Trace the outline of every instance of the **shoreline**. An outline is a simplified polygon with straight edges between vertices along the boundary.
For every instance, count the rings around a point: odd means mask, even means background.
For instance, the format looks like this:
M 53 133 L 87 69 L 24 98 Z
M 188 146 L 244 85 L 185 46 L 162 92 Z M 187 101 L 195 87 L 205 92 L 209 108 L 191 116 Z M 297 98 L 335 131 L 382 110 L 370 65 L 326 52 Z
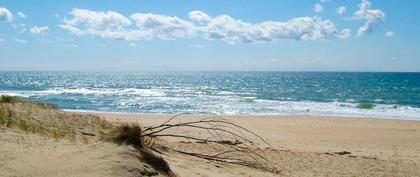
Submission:
M 420 116 L 419 119 L 405 119 L 401 118 L 383 117 L 358 116 L 338 115 L 318 115 L 312 114 L 314 115 L 306 114 L 308 115 L 302 114 L 257 114 L 253 115 L 249 114 L 237 115 L 229 115 L 201 114 L 190 114 L 186 113 L 186 114 L 181 113 L 177 114 L 153 113 L 149 113 L 127 112 L 115 112 L 87 110 L 60 109 L 65 112 L 88 114 L 103 114 L 124 115 L 143 116 L 147 116 L 154 117 L 152 116 L 160 117 L 164 116 L 168 117 L 182 114 L 184 116 L 189 116 L 212 117 L 238 117 L 236 118 L 245 117 L 277 117 L 281 118 L 282 117 L 286 117 L 291 118 L 289 117 L 311 118 L 328 118 L 351 119 L 357 119 L 380 120 L 386 120 L 403 121 L 407 121 L 420 122 Z

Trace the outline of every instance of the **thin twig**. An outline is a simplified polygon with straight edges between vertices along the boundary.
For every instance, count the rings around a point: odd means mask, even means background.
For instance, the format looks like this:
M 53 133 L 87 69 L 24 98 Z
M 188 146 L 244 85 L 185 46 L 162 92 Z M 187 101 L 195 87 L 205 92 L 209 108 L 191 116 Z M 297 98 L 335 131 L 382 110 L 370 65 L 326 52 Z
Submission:
M 174 151 L 185 154 L 216 162 L 229 163 L 251 167 L 263 170 L 277 173 L 277 170 L 268 159 L 255 151 L 255 149 L 259 149 L 255 142 L 248 138 L 243 131 L 244 131 L 255 137 L 260 141 L 271 147 L 270 143 L 269 143 L 260 136 L 244 127 L 228 121 L 228 120 L 221 118 L 216 119 L 214 118 L 204 118 L 197 121 L 193 121 L 177 123 L 170 123 L 175 119 L 185 114 L 179 114 L 172 117 L 160 125 L 148 127 L 141 132 L 141 136 L 150 138 L 161 137 L 172 137 L 203 142 L 210 146 L 213 144 L 218 146 L 211 147 L 218 153 L 213 155 L 204 153 L 190 152 L 173 149 Z M 202 138 L 191 135 L 183 135 L 167 132 L 170 130 L 175 128 L 191 128 L 206 131 L 210 137 L 206 138 Z M 239 145 L 241 143 L 239 139 L 250 144 L 245 144 Z M 230 138 L 225 136 L 230 134 Z M 239 142 L 238 144 L 234 142 Z

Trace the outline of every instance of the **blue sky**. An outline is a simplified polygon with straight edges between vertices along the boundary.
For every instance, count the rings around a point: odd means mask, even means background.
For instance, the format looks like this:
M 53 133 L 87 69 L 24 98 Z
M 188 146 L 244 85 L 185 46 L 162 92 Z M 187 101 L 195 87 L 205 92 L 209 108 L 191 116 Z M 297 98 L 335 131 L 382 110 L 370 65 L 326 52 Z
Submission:
M 298 1 L 294 0 L 266 1 L 214 0 L 154 1 L 128 0 L 75 0 L 71 1 L 27 0 L 0 0 L 0 70 L 40 70 L 139 71 L 208 71 L 247 71 L 251 70 L 264 71 L 420 71 L 420 15 L 416 7 L 420 7 L 420 1 L 370 0 L 312 0 Z

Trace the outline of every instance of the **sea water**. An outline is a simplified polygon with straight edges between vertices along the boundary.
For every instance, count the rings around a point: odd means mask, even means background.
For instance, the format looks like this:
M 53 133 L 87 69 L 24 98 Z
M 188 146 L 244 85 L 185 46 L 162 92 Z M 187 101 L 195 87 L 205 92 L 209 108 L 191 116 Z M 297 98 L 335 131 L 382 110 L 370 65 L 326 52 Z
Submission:
M 362 73 L 340 72 L 0 72 L 0 94 L 23 97 L 35 101 L 50 103 L 67 110 L 110 112 L 148 113 L 159 114 L 176 114 L 180 113 L 199 114 L 232 115 L 326 115 L 405 119 L 420 120 L 420 73 Z

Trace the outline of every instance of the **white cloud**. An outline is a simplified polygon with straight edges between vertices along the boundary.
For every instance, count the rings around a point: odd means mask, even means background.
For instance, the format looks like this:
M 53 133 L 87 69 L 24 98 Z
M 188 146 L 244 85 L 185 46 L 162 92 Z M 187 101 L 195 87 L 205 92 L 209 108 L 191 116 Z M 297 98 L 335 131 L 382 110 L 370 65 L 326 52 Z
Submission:
M 28 41 L 21 39 L 15 39 L 16 42 L 25 44 L 25 43 L 29 42 Z
M 205 13 L 201 11 L 191 11 L 189 14 L 189 18 L 193 21 L 194 21 L 200 24 L 200 25 L 204 25 L 209 23 L 211 20 L 211 18 Z
M 128 18 L 121 14 L 111 11 L 105 12 L 80 9 L 74 9 L 70 12 L 71 18 L 63 20 L 63 24 L 59 25 L 62 29 L 66 30 L 75 35 L 91 35 L 106 38 L 117 39 L 131 41 L 156 38 L 163 39 L 170 39 L 196 37 L 201 37 L 211 40 L 222 40 L 231 43 L 241 42 L 248 43 L 275 42 L 283 39 L 304 40 L 323 40 L 335 38 L 342 38 L 342 33 L 338 32 L 334 24 L 329 20 L 324 20 L 319 17 L 303 17 L 295 18 L 285 22 L 273 21 L 266 21 L 259 23 L 250 23 L 225 15 L 220 15 L 213 18 L 201 11 L 191 11 L 189 14 L 189 19 L 184 19 L 174 16 L 170 16 L 147 13 L 137 13 L 133 14 Z
M 189 22 L 176 17 L 167 16 L 163 15 L 157 15 L 148 13 L 146 14 L 141 13 L 137 13 L 130 16 L 136 23 L 137 27 L 139 27 L 139 31 L 144 32 L 149 36 L 157 37 L 163 39 L 171 39 L 183 37 L 191 37 L 195 35 L 194 26 L 193 24 Z
M 314 5 L 314 12 L 319 13 L 323 12 L 324 11 L 324 7 L 320 4 L 318 4 L 318 3 Z
M 105 12 L 98 12 L 82 9 L 74 9 L 69 13 L 73 18 L 69 20 L 67 19 L 64 20 L 64 24 L 58 26 L 74 34 L 79 35 L 92 35 L 107 38 L 122 39 L 127 40 L 128 35 L 125 35 L 126 31 L 124 27 L 131 25 L 131 21 L 127 18 L 120 14 L 116 12 L 111 11 Z
M 34 35 L 39 35 L 43 36 L 48 34 L 49 30 L 49 27 L 48 26 L 44 26 L 38 27 L 39 26 L 35 26 L 30 29 L 31 33 L 36 34 Z
M 365 20 L 365 22 L 363 26 L 359 27 L 357 34 L 357 36 L 361 36 L 367 33 L 372 33 L 373 29 L 376 24 L 381 23 L 385 21 L 385 13 L 378 9 L 373 10 L 371 9 L 372 3 L 368 0 L 362 0 L 360 4 L 359 5 L 359 10 L 354 13 L 354 18 L 360 20 Z
M 389 31 L 385 33 L 385 36 L 388 37 L 394 37 L 395 35 L 396 34 L 392 31 Z
M 342 30 L 340 34 L 337 36 L 342 39 L 347 39 L 351 37 L 352 36 L 352 32 L 351 29 L 345 29 L 343 30 Z
M 120 29 L 123 27 L 131 24 L 131 21 L 122 15 L 116 12 L 111 11 L 105 12 L 98 12 L 82 9 L 76 9 L 78 8 L 74 9 L 69 13 L 75 18 L 69 20 L 65 20 L 65 23 L 71 25 L 77 25 L 81 24 L 94 29 Z
M 17 14 L 18 17 L 23 18 L 27 18 L 27 15 L 22 12 L 19 11 Z
M 306 40 L 318 40 L 329 39 L 337 37 L 337 30 L 332 22 L 328 20 L 323 20 L 319 17 L 300 17 L 285 22 L 269 21 L 253 24 L 241 21 L 233 18 L 227 15 L 221 15 L 214 18 L 211 18 L 209 22 L 205 25 L 198 26 L 197 29 L 206 39 L 218 39 L 226 41 L 230 43 L 240 42 L 249 43 L 274 42 L 283 39 Z
M 9 22 L 13 21 L 13 17 L 14 18 L 12 13 L 6 8 L 2 7 L 0 7 L 0 22 Z
M 347 8 L 345 6 L 341 6 L 337 8 L 336 11 L 337 14 L 342 15 L 346 12 Z
M 60 25 L 58 26 L 65 30 L 69 31 L 70 33 L 78 35 L 82 35 L 83 34 L 81 30 L 77 28 L 67 24 L 63 24 L 65 25 Z

